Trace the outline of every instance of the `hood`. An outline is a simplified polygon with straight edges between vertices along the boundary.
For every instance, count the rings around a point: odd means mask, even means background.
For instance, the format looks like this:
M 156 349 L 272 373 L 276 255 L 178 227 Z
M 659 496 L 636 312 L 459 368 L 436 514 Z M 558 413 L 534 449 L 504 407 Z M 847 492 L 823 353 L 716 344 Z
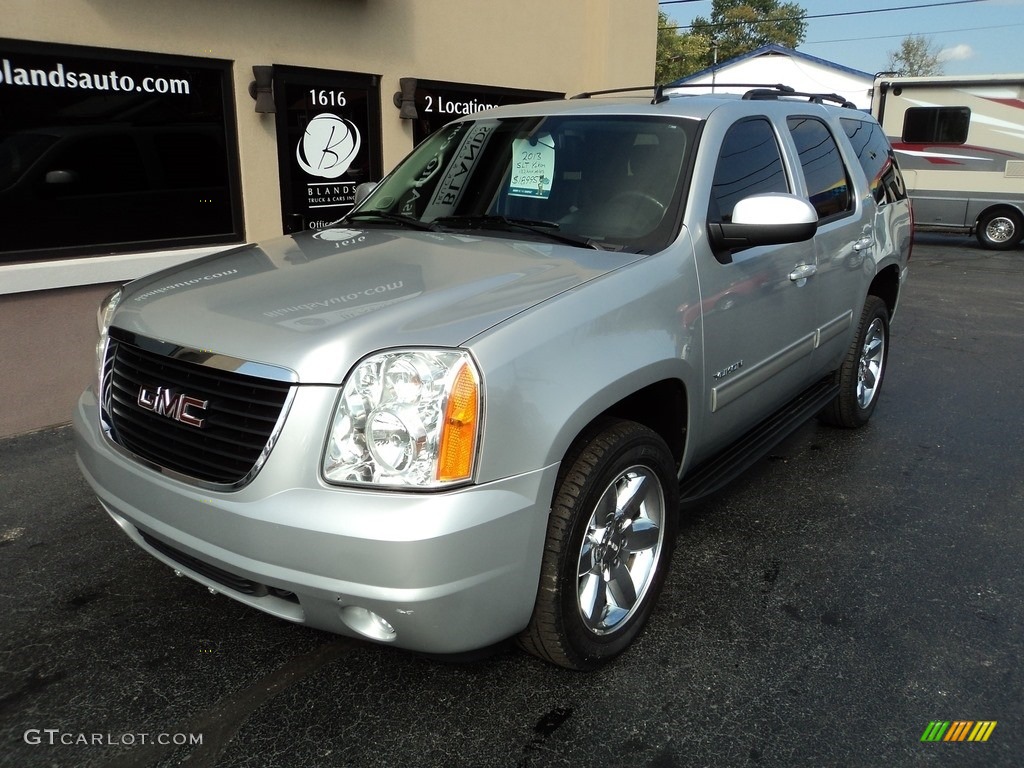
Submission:
M 458 347 L 485 330 L 534 305 L 642 257 L 541 242 L 451 234 L 370 229 L 330 229 L 280 238 L 260 246 L 242 246 L 129 283 L 112 322 L 117 327 L 168 342 L 293 369 L 302 383 L 339 383 L 358 359 L 381 349 L 408 346 Z

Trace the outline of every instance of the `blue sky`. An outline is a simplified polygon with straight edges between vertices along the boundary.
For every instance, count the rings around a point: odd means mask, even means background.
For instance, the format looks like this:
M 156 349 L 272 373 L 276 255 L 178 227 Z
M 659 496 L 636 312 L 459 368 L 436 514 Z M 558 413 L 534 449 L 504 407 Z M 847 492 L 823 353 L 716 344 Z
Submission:
M 1024 0 L 985 0 L 957 5 L 937 5 L 944 0 L 864 0 L 854 3 L 831 0 L 795 0 L 809 15 L 858 12 L 871 10 L 905 8 L 909 6 L 934 6 L 808 20 L 805 41 L 797 50 L 839 64 L 873 74 L 886 68 L 889 52 L 898 49 L 903 38 L 911 33 L 927 36 L 943 58 L 944 74 L 954 75 L 1002 73 L 1024 73 Z M 662 3 L 658 6 L 680 25 L 688 24 L 696 16 L 710 17 L 712 0 L 693 0 L 675 4 Z

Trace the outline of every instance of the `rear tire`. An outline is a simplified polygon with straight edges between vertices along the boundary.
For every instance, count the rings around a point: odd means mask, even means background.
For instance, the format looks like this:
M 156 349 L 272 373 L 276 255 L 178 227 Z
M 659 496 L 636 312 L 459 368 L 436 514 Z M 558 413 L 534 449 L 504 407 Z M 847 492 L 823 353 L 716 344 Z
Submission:
M 1017 210 L 1005 208 L 986 213 L 978 220 L 976 236 L 980 244 L 985 248 L 996 250 L 1008 250 L 1016 247 L 1024 237 L 1024 218 Z
M 550 662 L 575 670 L 592 670 L 616 656 L 629 646 L 645 625 L 663 585 L 674 545 L 678 513 L 678 486 L 673 457 L 663 440 L 652 430 L 633 422 L 617 420 L 601 423 L 580 437 L 563 462 L 550 515 L 537 597 L 531 622 L 517 640 L 523 649 Z
M 868 422 L 877 404 L 887 363 L 889 332 L 889 315 L 887 305 L 877 296 L 869 295 L 864 306 L 857 334 L 842 364 L 836 373 L 839 392 L 833 401 L 819 414 L 819 418 L 826 423 L 845 428 L 859 428 Z

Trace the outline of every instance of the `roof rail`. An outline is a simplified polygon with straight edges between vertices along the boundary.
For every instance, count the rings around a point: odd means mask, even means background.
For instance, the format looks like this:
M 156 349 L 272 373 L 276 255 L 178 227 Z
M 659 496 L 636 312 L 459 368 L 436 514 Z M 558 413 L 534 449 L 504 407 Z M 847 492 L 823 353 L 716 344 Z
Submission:
M 744 93 L 742 97 L 745 100 L 776 100 L 782 97 L 806 98 L 810 102 L 820 104 L 827 102 L 835 103 L 845 108 L 857 109 L 856 105 L 838 94 L 798 92 L 788 87 L 781 91 L 777 90 L 778 86 L 755 88 Z
M 706 88 L 711 87 L 712 89 L 728 87 L 733 88 L 742 88 L 765 89 L 784 94 L 795 93 L 795 89 L 784 84 L 778 83 L 774 84 L 758 83 L 717 82 L 713 83 L 686 83 L 669 85 L 665 85 L 664 88 L 678 89 L 689 88 Z
M 593 96 L 632 92 L 647 90 L 654 90 L 655 94 L 651 102 L 653 104 L 661 103 L 669 99 L 662 93 L 664 86 L 655 84 L 646 86 L 627 87 L 594 91 L 584 92 L 571 96 L 570 99 L 587 99 Z
M 668 100 L 669 96 L 664 93 L 665 89 L 686 88 L 706 88 L 708 84 L 685 83 L 676 85 L 664 84 L 618 88 L 584 92 L 568 97 L 572 99 L 586 99 L 597 96 L 651 90 L 655 92 L 651 104 L 657 104 Z M 782 93 L 795 92 L 791 87 L 782 84 L 766 85 L 762 83 L 718 83 L 711 87 L 733 87 L 754 88 L 761 87 L 775 89 Z
M 710 88 L 749 88 L 741 97 L 746 100 L 761 100 L 778 99 L 784 97 L 807 98 L 808 101 L 819 104 L 832 102 L 846 108 L 857 109 L 856 105 L 837 94 L 798 92 L 793 87 L 782 84 L 716 82 Z M 655 94 L 651 104 L 658 104 L 668 100 L 671 96 L 664 93 L 666 89 L 709 88 L 709 83 L 683 83 L 681 84 L 664 84 L 629 87 L 584 92 L 568 97 L 572 99 L 587 99 L 596 96 L 653 90 Z

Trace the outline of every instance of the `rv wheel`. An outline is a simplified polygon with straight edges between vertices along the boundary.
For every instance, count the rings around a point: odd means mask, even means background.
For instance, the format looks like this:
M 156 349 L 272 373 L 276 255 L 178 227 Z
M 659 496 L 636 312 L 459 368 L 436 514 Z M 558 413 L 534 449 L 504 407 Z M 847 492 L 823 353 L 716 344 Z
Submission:
M 979 242 L 984 248 L 999 250 L 1008 250 L 1017 246 L 1024 236 L 1024 217 L 1014 209 L 1000 209 L 987 212 L 979 218 L 976 233 Z

